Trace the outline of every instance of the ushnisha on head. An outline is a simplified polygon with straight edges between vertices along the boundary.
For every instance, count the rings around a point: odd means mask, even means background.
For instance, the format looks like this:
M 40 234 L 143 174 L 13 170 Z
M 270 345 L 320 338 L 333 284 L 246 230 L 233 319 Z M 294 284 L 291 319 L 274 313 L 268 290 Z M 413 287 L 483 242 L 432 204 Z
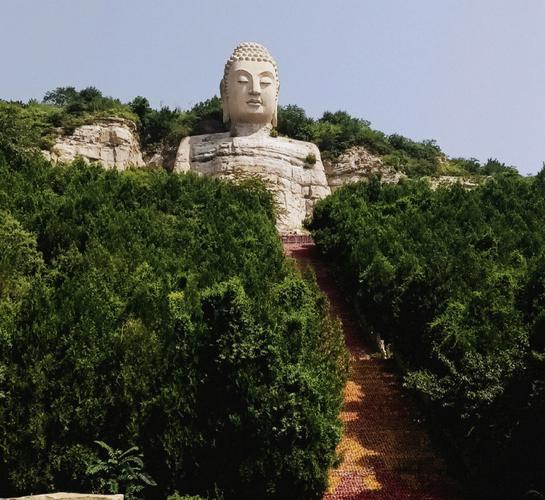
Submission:
M 225 65 L 224 74 L 220 84 L 220 91 L 223 104 L 223 119 L 225 123 L 231 122 L 231 130 L 234 135 L 244 135 L 244 131 L 254 132 L 264 128 L 270 128 L 277 125 L 277 107 L 279 86 L 278 71 L 276 63 L 268 51 L 263 45 L 253 42 L 244 42 L 237 46 Z

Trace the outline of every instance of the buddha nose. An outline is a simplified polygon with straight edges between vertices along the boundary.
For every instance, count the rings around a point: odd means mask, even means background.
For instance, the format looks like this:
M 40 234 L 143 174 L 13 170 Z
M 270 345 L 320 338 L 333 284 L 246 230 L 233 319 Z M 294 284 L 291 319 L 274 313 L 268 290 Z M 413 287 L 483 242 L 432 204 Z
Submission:
M 250 90 L 250 94 L 253 95 L 260 95 L 261 93 L 260 84 L 259 80 L 255 79 L 254 79 Z

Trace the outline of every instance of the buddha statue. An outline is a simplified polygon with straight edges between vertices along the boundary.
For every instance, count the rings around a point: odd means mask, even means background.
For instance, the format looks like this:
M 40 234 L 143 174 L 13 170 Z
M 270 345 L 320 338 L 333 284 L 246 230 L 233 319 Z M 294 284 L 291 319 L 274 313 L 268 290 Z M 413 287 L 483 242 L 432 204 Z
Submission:
M 277 217 L 277 227 L 280 232 L 301 232 L 304 219 L 311 214 L 313 204 L 330 193 L 318 148 L 314 144 L 282 137 L 272 137 L 271 133 L 277 123 L 279 81 L 277 64 L 265 47 L 255 42 L 246 42 L 238 45 L 226 63 L 220 86 L 224 123 L 229 124 L 230 132 L 190 136 L 182 140 L 177 152 L 174 168 L 176 172 L 196 171 L 204 175 L 235 180 L 243 178 L 256 177 L 261 178 L 274 195 Z

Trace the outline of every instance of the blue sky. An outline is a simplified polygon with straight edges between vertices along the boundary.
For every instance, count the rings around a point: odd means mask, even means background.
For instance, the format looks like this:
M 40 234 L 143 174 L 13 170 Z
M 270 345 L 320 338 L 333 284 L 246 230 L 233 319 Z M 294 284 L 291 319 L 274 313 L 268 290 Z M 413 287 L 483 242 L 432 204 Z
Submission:
M 257 41 L 266 45 L 278 62 L 281 82 L 280 103 L 301 105 L 312 117 L 340 109 L 372 122 L 374 127 L 388 133 L 400 133 L 417 140 L 434 138 L 449 156 L 475 157 L 481 160 L 493 157 L 518 167 L 523 174 L 536 173 L 545 161 L 545 0 L 190 0 L 0 0 L 0 99 L 41 98 L 45 92 L 58 86 L 98 86 L 104 93 L 127 101 L 138 95 L 146 96 L 154 106 L 165 105 L 186 108 L 217 93 L 224 62 L 236 44 L 242 41 Z

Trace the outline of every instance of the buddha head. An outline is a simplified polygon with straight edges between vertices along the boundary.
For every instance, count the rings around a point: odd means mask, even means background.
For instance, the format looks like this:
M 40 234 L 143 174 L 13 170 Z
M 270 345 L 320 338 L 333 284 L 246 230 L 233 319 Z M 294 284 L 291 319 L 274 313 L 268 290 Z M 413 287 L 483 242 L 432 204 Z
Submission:
M 223 119 L 224 123 L 231 122 L 231 131 L 236 130 L 237 126 L 250 126 L 254 129 L 277 125 L 277 106 L 279 86 L 278 71 L 276 63 L 266 48 L 258 43 L 246 42 L 238 45 L 233 52 L 225 66 L 223 79 L 220 84 L 220 91 L 223 104 Z

